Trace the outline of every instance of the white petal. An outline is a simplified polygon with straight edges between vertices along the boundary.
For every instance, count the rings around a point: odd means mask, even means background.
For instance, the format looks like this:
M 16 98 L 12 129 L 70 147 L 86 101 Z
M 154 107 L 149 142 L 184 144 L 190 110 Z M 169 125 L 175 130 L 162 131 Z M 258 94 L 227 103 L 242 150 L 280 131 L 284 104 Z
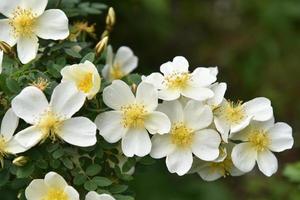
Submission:
M 50 104 L 52 111 L 56 113 L 61 115 L 66 118 L 69 118 L 75 114 L 83 105 L 85 101 L 85 94 L 77 90 L 76 85 L 72 82 L 64 82 L 57 85 L 53 92 L 51 99 Z
M 157 110 L 166 114 L 169 118 L 171 122 L 172 123 L 183 122 L 184 118 L 183 108 L 180 102 L 176 100 L 174 101 L 165 101 L 161 104 L 158 106 Z
M 145 82 L 143 82 L 138 85 L 136 95 L 136 101 L 139 103 L 143 104 L 148 111 L 152 111 L 156 109 L 158 105 L 158 93 L 155 89 L 153 85 Z
M 146 130 L 144 129 L 129 129 L 127 133 L 125 135 L 122 140 L 122 150 L 124 154 L 128 157 L 132 157 L 135 155 L 142 157 L 150 153 L 151 149 L 151 141 L 149 136 Z
M 180 91 L 178 90 L 167 89 L 164 89 L 160 90 L 158 94 L 160 100 L 161 99 L 166 101 L 170 101 L 178 99 L 180 96 Z
M 152 84 L 157 89 L 162 89 L 163 85 L 164 78 L 162 74 L 158 73 L 153 73 L 148 76 L 142 76 L 142 81 L 148 83 Z
M 36 58 L 37 53 L 39 45 L 38 40 L 39 39 L 35 36 L 33 35 L 29 37 L 20 37 L 17 43 L 17 47 L 18 57 L 23 64 L 26 64 Z
M 242 130 L 243 129 L 248 126 L 251 120 L 251 117 L 247 116 L 246 118 L 241 121 L 237 124 L 231 124 L 231 129 L 230 127 L 231 133 L 235 133 Z
M 12 154 L 16 154 L 24 152 L 28 150 L 30 148 L 26 148 L 24 147 L 20 144 L 19 143 L 15 138 L 13 138 L 6 143 L 5 151 L 10 153 Z
M 0 22 L 0 41 L 4 41 L 5 42 L 11 46 L 14 46 L 16 44 L 17 40 L 12 34 L 13 32 L 12 26 L 10 25 L 9 24 L 9 20 L 7 19 L 1 19 Z M 1 0 L 0 2 L 2 2 Z
M 40 200 L 47 194 L 48 190 L 46 185 L 45 184 L 43 179 L 36 179 L 32 181 L 26 189 L 25 192 L 26 199 L 31 200 Z
M 1 13 L 7 17 L 12 17 L 12 14 L 15 9 L 21 4 L 21 0 L 1 0 L 0 3 L 0 13 Z M 1 26 L 1 28 L 0 31 L 2 28 Z
M 204 105 L 200 102 L 198 101 L 190 100 L 186 105 L 184 109 L 184 120 L 186 124 L 188 127 L 193 129 L 194 130 L 199 130 L 207 127 L 211 124 L 213 119 L 213 115 L 210 107 L 206 105 Z
M 122 70 L 125 75 L 129 74 L 130 73 L 135 69 L 137 68 L 138 62 L 138 58 L 135 56 L 133 56 L 128 59 L 127 60 L 127 61 L 123 63 Z
M 122 106 L 134 103 L 135 99 L 135 98 L 129 86 L 124 82 L 120 80 L 114 80 L 111 85 L 105 88 L 103 92 L 103 100 L 104 102 L 107 106 L 116 110 L 120 110 Z
M 214 95 L 213 91 L 211 89 L 197 86 L 192 85 L 188 86 L 188 87 L 181 91 L 182 95 L 189 98 L 200 101 L 203 101 L 213 97 Z
M 216 159 L 219 155 L 219 146 L 221 142 L 221 139 L 219 135 L 215 130 L 211 129 L 206 129 L 199 131 L 195 132 L 193 140 L 192 149 L 193 153 L 199 158 L 206 161 L 211 161 Z
M 211 74 L 215 76 L 217 76 L 219 72 L 218 69 L 218 67 L 208 67 L 208 69 L 209 69 Z
M 152 143 L 152 147 L 151 151 L 150 156 L 156 159 L 159 159 L 165 157 L 170 154 L 170 153 L 174 151 L 175 147 L 175 145 L 173 145 L 171 141 L 171 137 L 170 134 L 166 134 L 164 135 L 154 135 L 151 139 Z
M 269 118 L 273 117 L 273 109 L 272 109 L 270 100 L 266 98 L 262 97 L 259 97 L 244 103 L 243 106 L 248 116 L 253 116 L 253 120 L 261 121 L 265 121 L 271 119 Z
M 118 141 L 124 136 L 127 131 L 127 129 L 123 127 L 122 122 L 122 113 L 118 111 L 108 111 L 110 112 L 106 112 L 99 114 L 95 120 L 95 123 L 100 131 L 99 134 L 104 137 L 104 139 L 110 143 L 114 143 Z
M 93 191 L 90 192 L 86 195 L 85 200 L 115 200 L 115 198 L 114 198 L 110 195 L 106 194 L 102 194 L 100 195 L 97 193 Z
M 5 113 L 5 114 L 1 124 L 0 134 L 2 134 L 6 140 L 10 140 L 12 137 L 19 123 L 19 119 L 16 115 L 11 108 Z
M 214 123 L 221 136 L 223 141 L 227 143 L 228 141 L 229 134 L 230 128 L 230 124 L 229 124 L 224 120 L 216 116 L 214 118 Z
M 214 181 L 222 177 L 224 175 L 220 173 L 217 173 L 220 171 L 216 169 L 213 169 L 209 166 L 211 165 L 204 165 L 203 167 L 199 169 L 198 173 L 201 178 L 206 181 Z
M 280 122 L 277 123 L 273 126 L 275 127 L 270 128 L 268 132 L 270 139 L 269 149 L 272 151 L 276 152 L 280 152 L 285 150 L 287 149 L 291 149 L 294 143 L 294 140 L 292 136 L 292 129 L 288 124 Z
M 64 179 L 63 177 L 58 174 L 54 172 L 50 172 L 46 174 L 44 180 L 45 184 L 50 188 L 56 188 L 61 189 L 65 188 L 68 184 L 67 183 Z
M 64 191 L 68 196 L 70 200 L 79 200 L 79 194 L 73 187 L 69 186 L 67 186 Z
M 192 166 L 193 160 L 192 152 L 190 150 L 186 149 L 176 149 L 176 150 L 171 153 L 172 154 L 167 155 L 166 162 L 167 167 L 170 172 L 172 173 L 176 173 L 180 176 L 181 176 L 185 174 L 190 170 Z
M 171 123 L 167 115 L 161 112 L 155 111 L 148 115 L 145 121 L 145 128 L 152 134 L 156 134 L 156 133 L 160 134 L 164 134 L 169 132 L 171 128 Z
M 258 153 L 257 157 L 257 161 L 259 169 L 262 172 L 267 176 L 270 176 L 276 172 L 278 168 L 278 163 L 276 158 L 274 154 L 268 150 L 261 152 Z
M 21 7 L 27 9 L 31 9 L 33 13 L 37 15 L 38 16 L 40 16 L 44 11 L 48 3 L 48 0 L 21 0 Z
M 38 37 L 45 39 L 48 39 L 59 40 L 67 38 L 69 34 L 68 23 L 68 19 L 64 12 L 58 9 L 52 9 L 45 11 L 37 20 L 36 29 L 35 31 Z
M 60 128 L 59 135 L 62 139 L 68 143 L 76 146 L 85 147 L 93 146 L 96 142 L 96 126 L 92 121 L 85 117 L 76 117 L 67 120 L 63 122 L 62 126 Z
M 20 94 L 15 97 L 12 101 L 12 108 L 16 115 L 24 120 L 28 123 L 31 124 L 35 124 L 41 114 L 42 114 L 47 110 L 48 106 L 48 102 L 43 92 L 37 88 L 32 86 L 29 86 L 22 90 Z
M 189 64 L 185 57 L 181 56 L 178 56 L 174 57 L 174 58 L 172 62 L 173 64 L 173 70 L 176 72 L 188 72 Z
M 114 56 L 113 50 L 111 45 L 110 44 L 107 48 L 106 60 L 106 64 L 108 65 L 112 65 L 113 64 L 113 60 Z
M 217 106 L 221 104 L 224 98 L 225 93 L 227 88 L 227 84 L 223 82 L 222 83 L 218 83 L 214 84 L 210 87 L 211 89 L 214 93 L 214 97 L 210 98 L 207 102 L 208 104 L 213 106 Z
M 2 68 L 3 56 L 3 52 L 4 51 L 0 50 L 0 75 L 2 72 Z
M 123 46 L 119 48 L 116 53 L 114 63 L 123 66 L 130 58 L 134 56 L 132 51 L 129 47 Z
M 35 127 L 36 126 L 31 126 L 19 132 L 15 135 L 15 140 L 25 148 L 28 149 L 34 146 L 39 143 L 42 139 L 43 135 L 39 128 Z
M 233 148 L 231 156 L 234 164 L 238 169 L 244 172 L 248 172 L 252 170 L 254 168 L 256 159 L 257 159 L 257 154 L 256 150 L 251 147 L 251 144 L 247 143 L 240 143 L 242 144 L 238 144 Z
M 212 71 L 208 68 L 198 67 L 193 71 L 192 76 L 193 83 L 194 83 L 198 86 L 208 86 L 217 80 L 216 75 L 213 75 L 215 74 L 210 72 Z

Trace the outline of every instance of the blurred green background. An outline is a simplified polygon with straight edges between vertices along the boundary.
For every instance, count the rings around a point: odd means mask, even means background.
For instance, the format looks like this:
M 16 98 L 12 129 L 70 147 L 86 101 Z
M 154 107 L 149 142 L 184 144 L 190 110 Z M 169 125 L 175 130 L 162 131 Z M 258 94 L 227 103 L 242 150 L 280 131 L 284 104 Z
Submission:
M 300 199 L 300 165 L 292 165 L 286 168 L 287 164 L 299 161 L 300 91 L 300 0 L 163 0 L 106 0 L 106 4 L 114 7 L 117 14 L 117 23 L 111 41 L 115 49 L 122 45 L 130 46 L 139 58 L 139 65 L 138 72 L 146 74 L 159 70 L 160 65 L 178 55 L 183 55 L 189 60 L 192 67 L 205 66 L 219 66 L 218 80 L 228 82 L 228 91 L 226 97 L 232 99 L 248 100 L 258 96 L 265 96 L 272 99 L 276 120 L 288 122 L 294 129 L 295 145 L 292 150 L 278 154 L 280 170 L 270 179 L 255 171 L 243 177 L 233 178 L 227 178 L 211 183 L 204 182 L 197 175 L 189 175 L 181 178 L 168 173 L 163 160 L 157 162 L 155 166 L 144 167 L 138 166 L 132 188 L 137 194 L 137 199 L 149 200 L 160 199 L 168 200 L 237 199 L 275 200 L 288 199 Z

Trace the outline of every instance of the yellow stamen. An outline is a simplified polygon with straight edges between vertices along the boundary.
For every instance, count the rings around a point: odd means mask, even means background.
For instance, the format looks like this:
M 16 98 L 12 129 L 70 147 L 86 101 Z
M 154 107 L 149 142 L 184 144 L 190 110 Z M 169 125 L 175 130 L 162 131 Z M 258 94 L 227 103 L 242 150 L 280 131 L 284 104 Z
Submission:
M 122 123 L 125 128 L 139 128 L 144 126 L 144 123 L 146 119 L 147 113 L 147 112 L 144 105 L 140 104 L 129 104 L 131 105 L 123 106 L 121 109 L 122 113 L 123 111 L 123 116 Z
M 268 146 L 270 142 L 270 140 L 267 134 L 267 132 L 261 129 L 252 129 L 249 134 L 248 139 L 248 140 L 254 148 L 258 151 L 263 151 L 268 148 Z
M 13 36 L 17 38 L 20 37 L 30 37 L 34 34 L 36 22 L 37 21 L 36 14 L 31 11 L 33 10 L 29 9 L 25 9 L 18 7 L 13 11 L 12 16 L 13 17 L 9 19 L 9 23 L 12 27 L 13 31 Z
M 68 195 L 64 192 L 64 190 L 54 188 L 50 188 L 52 189 L 49 189 L 46 195 L 47 196 L 44 196 L 42 200 L 69 200 L 69 199 Z
M 36 87 L 43 91 L 49 86 L 49 82 L 48 80 L 41 77 L 38 78 L 38 79 L 30 84 L 31 85 Z
M 113 80 L 120 79 L 124 76 L 124 74 L 122 70 L 121 69 L 121 65 L 119 64 L 114 64 L 112 68 L 110 70 L 110 75 Z
M 180 122 L 173 125 L 171 131 L 171 139 L 172 143 L 176 145 L 181 148 L 183 148 L 190 147 L 192 143 L 193 139 L 193 130 L 189 128 L 183 123 Z
M 87 74 L 83 75 L 83 78 L 79 81 L 78 86 L 79 90 L 80 90 L 85 93 L 87 93 L 92 89 L 93 85 L 93 74 L 91 73 L 85 73 Z
M 0 157 L 5 157 L 7 154 L 6 150 L 7 142 L 3 136 L 1 134 L 0 136 Z
M 246 116 L 245 111 L 242 105 L 242 103 L 243 102 L 239 101 L 236 103 L 228 101 L 225 105 L 217 109 L 217 112 L 221 112 L 220 113 L 224 119 L 232 124 L 237 124 L 241 122 Z
M 165 82 L 168 88 L 171 89 L 185 89 L 188 85 L 189 82 L 191 78 L 191 75 L 187 72 L 183 72 L 185 73 L 175 73 L 166 77 L 165 80 Z
M 230 171 L 232 170 L 233 166 L 233 164 L 230 156 L 228 156 L 221 162 L 212 162 L 210 165 L 212 174 L 216 172 L 220 174 L 224 177 L 228 176 L 229 174 L 230 176 Z

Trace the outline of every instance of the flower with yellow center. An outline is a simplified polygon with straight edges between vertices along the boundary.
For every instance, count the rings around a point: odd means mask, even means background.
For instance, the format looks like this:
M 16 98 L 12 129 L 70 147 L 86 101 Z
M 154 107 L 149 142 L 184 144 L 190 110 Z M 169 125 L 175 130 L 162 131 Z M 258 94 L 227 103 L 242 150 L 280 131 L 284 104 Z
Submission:
M 6 156 L 10 154 L 15 154 L 20 153 L 26 151 L 26 149 L 18 143 L 13 135 L 15 131 L 17 128 L 19 122 L 19 118 L 16 116 L 12 109 L 9 109 L 5 114 L 2 121 L 0 129 L 0 163 L 2 167 L 3 165 L 3 161 Z
M 278 164 L 276 158 L 272 152 L 280 152 L 284 150 L 289 149 L 293 146 L 294 141 L 292 135 L 292 130 L 290 126 L 285 123 L 279 122 L 274 124 L 274 120 L 272 117 L 269 121 L 261 122 L 252 121 L 250 125 L 245 129 L 233 135 L 232 139 L 242 141 L 233 148 L 231 156 L 234 164 L 238 169 L 244 172 L 248 172 L 252 170 L 257 162 L 260 171 L 264 173 L 266 176 L 270 176 L 276 172 Z
M 68 20 L 64 12 L 60 10 L 56 9 L 45 10 L 48 0 L 12 0 L 0 0 L 0 13 L 7 17 L 9 19 L 0 19 L 0 41 L 3 41 L 7 43 L 11 46 L 17 45 L 17 50 L 20 61 L 24 64 L 28 63 L 36 57 L 39 45 L 38 41 L 38 37 L 44 39 L 48 39 L 59 40 L 67 38 L 69 34 L 68 25 Z
M 89 61 L 85 61 L 84 63 L 76 64 L 64 67 L 61 71 L 62 78 L 62 82 L 66 82 L 70 81 L 75 83 L 77 85 L 77 89 L 82 92 L 86 95 L 88 99 L 92 99 L 99 91 L 101 86 L 101 79 L 97 69 L 94 64 Z
M 111 81 L 115 80 L 120 79 L 129 74 L 135 69 L 137 68 L 138 62 L 138 58 L 134 55 L 132 51 L 129 47 L 123 46 L 118 49 L 115 55 L 114 54 L 111 46 L 107 46 L 106 64 L 102 71 L 102 76 L 107 80 Z
M 71 82 L 66 82 L 58 85 L 53 92 L 50 103 L 48 103 L 47 99 L 42 91 L 32 85 L 22 90 L 20 94 L 15 97 L 12 101 L 12 107 L 15 113 L 26 122 L 32 125 L 16 134 L 15 138 L 20 144 L 26 148 L 30 148 L 41 142 L 45 141 L 47 138 L 53 141 L 62 140 L 70 144 L 77 146 L 85 147 L 94 145 L 96 142 L 96 127 L 94 123 L 87 118 L 83 117 L 71 117 L 83 106 L 85 99 L 85 95 L 81 92 L 77 90 L 75 84 Z
M 202 160 L 211 161 L 215 159 L 219 156 L 219 146 L 221 142 L 221 139 L 219 135 L 215 130 L 206 128 L 212 123 L 213 117 L 211 109 L 209 106 L 205 105 L 198 101 L 190 100 L 184 105 L 176 100 L 174 101 L 166 101 L 159 105 L 158 110 L 166 114 L 170 118 L 172 125 L 169 134 L 161 135 L 156 135 L 152 137 L 152 149 L 150 154 L 152 157 L 157 159 L 166 157 L 166 163 L 168 170 L 172 173 L 176 173 L 181 176 L 187 173 L 191 169 L 193 161 L 193 155 Z
M 115 198 L 108 194 L 101 194 L 101 195 L 93 191 L 90 192 L 86 195 L 85 200 L 115 200 Z
M 142 157 L 150 153 L 151 147 L 151 141 L 148 132 L 151 134 L 164 134 L 170 132 L 171 123 L 167 116 L 161 112 L 155 111 L 158 105 L 158 95 L 156 90 L 151 84 L 145 83 L 139 84 L 136 91 L 136 95 L 134 95 L 129 86 L 124 82 L 120 80 L 114 80 L 112 84 L 104 89 L 103 94 L 103 100 L 106 105 L 115 110 L 102 113 L 98 115 L 95 122 L 101 134 L 107 142 L 114 143 L 122 139 L 121 146 L 123 152 L 127 157 L 131 157 L 135 155 Z
M 71 186 L 69 186 L 62 176 L 54 172 L 50 172 L 48 173 L 47 173 L 44 179 L 34 179 L 28 186 L 25 191 L 25 195 L 27 200 L 38 200 L 36 199 L 45 200 L 79 200 L 79 193 Z
M 35 81 L 33 81 L 30 85 L 34 86 L 43 91 L 48 87 L 50 83 L 49 82 L 48 80 L 41 77 L 40 77 Z
M 217 129 L 220 133 L 224 142 L 228 142 L 228 137 L 241 130 L 248 126 L 251 120 L 260 121 L 265 121 L 270 119 L 273 115 L 273 111 L 270 100 L 263 97 L 259 97 L 254 99 L 247 102 L 243 103 L 239 101 L 237 103 L 225 100 L 225 98 L 219 106 L 214 109 L 214 123 Z
M 171 63 L 170 61 L 165 63 L 160 66 L 160 71 L 164 74 L 157 73 L 153 73 L 147 77 L 143 76 L 142 79 L 145 83 L 146 82 L 153 84 L 159 92 L 159 98 L 165 100 L 169 101 L 178 99 L 181 95 L 188 98 L 201 101 L 206 100 L 213 97 L 214 95 L 213 91 L 209 88 L 211 84 L 216 81 L 217 68 L 204 68 L 200 67 L 195 69 L 192 73 L 188 71 L 189 65 L 188 61 L 182 56 L 176 56 Z

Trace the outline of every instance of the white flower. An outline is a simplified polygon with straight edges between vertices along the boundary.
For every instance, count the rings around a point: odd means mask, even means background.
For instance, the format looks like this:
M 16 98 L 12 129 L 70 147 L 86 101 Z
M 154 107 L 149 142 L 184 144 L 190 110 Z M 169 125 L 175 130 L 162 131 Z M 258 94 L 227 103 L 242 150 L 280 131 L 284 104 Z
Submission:
M 214 92 L 214 96 L 206 101 L 206 104 L 210 105 L 213 110 L 216 108 L 223 102 L 225 93 L 227 88 L 227 84 L 223 82 L 219 83 L 215 83 L 210 86 L 210 89 Z
M 3 52 L 4 51 L 0 50 L 0 75 L 2 72 L 2 68 L 3 56 Z
M 111 196 L 112 195 L 105 194 L 101 194 L 101 195 L 93 191 L 89 192 L 86 196 L 85 200 L 114 200 L 116 199 Z
M 0 0 L 0 12 L 9 19 L 0 19 L 0 40 L 4 41 L 11 46 L 17 44 L 17 48 L 18 56 L 21 62 L 25 64 L 29 62 L 35 58 L 37 53 L 39 44 L 38 41 L 38 37 L 45 39 L 50 39 L 57 40 L 64 39 L 69 36 L 68 24 L 68 20 L 64 12 L 60 10 L 56 9 L 52 9 L 45 11 L 46 5 L 47 7 L 48 0 Z
M 167 114 L 171 121 L 172 127 L 169 134 L 161 135 L 156 135 L 152 137 L 152 149 L 150 155 L 154 158 L 160 159 L 158 158 L 166 157 L 166 164 L 170 173 L 176 173 L 181 176 L 187 173 L 191 168 L 193 161 L 193 154 L 200 159 L 207 161 L 211 161 L 215 159 L 219 156 L 219 147 L 221 139 L 218 133 L 212 129 L 205 129 L 212 123 L 213 117 L 212 112 L 209 106 L 205 105 L 198 101 L 190 100 L 184 107 L 178 100 L 173 101 L 165 102 L 159 106 L 158 110 Z
M 69 186 L 62 176 L 54 172 L 51 172 L 47 173 L 44 179 L 34 179 L 25 190 L 25 195 L 27 200 L 79 200 L 79 195 L 77 191 L 71 186 Z
M 58 85 L 53 92 L 50 103 L 49 104 L 43 92 L 34 86 L 29 86 L 22 90 L 20 94 L 15 97 L 12 101 L 12 107 L 15 113 L 26 122 L 33 125 L 16 134 L 16 140 L 22 145 L 27 148 L 31 148 L 38 143 L 42 142 L 48 138 L 54 141 L 58 139 L 61 139 L 68 143 L 78 146 L 85 147 L 94 145 L 96 142 L 96 125 L 86 117 L 78 117 L 70 118 L 83 106 L 85 99 L 85 95 L 81 92 L 77 91 L 75 84 L 71 82 L 66 82 Z
M 102 76 L 106 79 L 110 81 L 117 80 L 115 79 L 120 79 L 125 76 L 132 72 L 137 66 L 138 62 L 138 58 L 134 55 L 132 51 L 129 47 L 123 46 L 118 49 L 116 55 L 113 54 L 112 46 L 108 46 L 107 51 L 106 65 L 104 67 L 102 71 Z
M 15 139 L 13 136 L 14 133 L 17 128 L 19 121 L 19 119 L 15 114 L 12 109 L 9 109 L 5 114 L 1 124 L 0 133 L 0 162 L 2 162 L 4 157 L 8 154 L 15 154 L 20 153 L 25 151 L 26 149 L 19 144 Z
M 226 147 L 220 152 L 220 156 L 215 160 L 210 162 L 206 162 L 199 160 L 194 160 L 195 164 L 193 167 L 193 171 L 198 173 L 201 178 L 206 181 L 213 181 L 219 179 L 219 178 L 229 176 L 229 175 L 234 176 L 239 176 L 244 174 L 245 173 L 241 171 L 235 167 L 232 161 L 231 156 L 231 151 L 227 152 L 227 151 Z
M 271 101 L 263 97 L 259 97 L 244 103 L 240 102 L 236 103 L 224 100 L 214 111 L 215 116 L 214 118 L 214 122 L 217 129 L 220 133 L 222 137 L 223 141 L 228 142 L 229 135 L 237 132 L 248 126 L 251 120 L 260 121 L 265 121 L 270 119 L 273 115 L 273 110 L 271 106 Z
M 235 134 L 233 138 L 234 139 L 242 141 L 242 143 L 238 144 L 233 148 L 232 155 L 232 160 L 235 166 L 242 171 L 247 172 L 251 171 L 254 168 L 256 161 L 260 171 L 264 173 L 266 176 L 270 176 L 276 172 L 278 167 L 277 159 L 272 152 L 280 152 L 292 148 L 294 141 L 292 135 L 292 128 L 285 123 L 279 122 L 274 124 L 274 119 L 272 118 L 265 122 L 252 122 L 247 128 L 240 132 Z
M 159 98 L 168 101 L 178 99 L 182 95 L 192 99 L 201 101 L 206 100 L 214 96 L 213 91 L 209 87 L 212 83 L 216 81 L 216 76 L 217 72 L 216 68 L 204 68 L 200 67 L 195 69 L 191 74 L 188 69 L 189 65 L 188 61 L 182 56 L 177 56 L 170 62 L 165 63 L 160 66 L 160 71 L 164 74 L 157 73 L 153 73 L 147 77 L 143 76 L 142 79 L 145 83 L 146 82 L 153 84 L 159 91 Z
M 94 64 L 88 61 L 84 61 L 86 62 L 80 64 L 76 64 L 64 67 L 61 71 L 62 78 L 62 82 L 71 81 L 75 83 L 78 89 L 79 90 L 86 94 L 88 99 L 91 99 L 99 92 L 101 84 L 101 79 L 97 69 Z
M 122 139 L 121 147 L 123 152 L 127 157 L 131 157 L 135 155 L 142 157 L 150 153 L 151 147 L 151 141 L 149 136 L 147 130 L 152 134 L 163 134 L 169 132 L 171 124 L 167 116 L 161 112 L 155 111 L 158 105 L 158 96 L 157 92 L 151 84 L 146 83 L 142 83 L 138 85 L 135 97 L 129 86 L 124 82 L 116 79 L 112 84 L 104 89 L 103 94 L 103 100 L 106 105 L 115 110 L 102 113 L 98 115 L 95 121 L 97 126 L 105 140 L 111 143 L 114 143 Z

